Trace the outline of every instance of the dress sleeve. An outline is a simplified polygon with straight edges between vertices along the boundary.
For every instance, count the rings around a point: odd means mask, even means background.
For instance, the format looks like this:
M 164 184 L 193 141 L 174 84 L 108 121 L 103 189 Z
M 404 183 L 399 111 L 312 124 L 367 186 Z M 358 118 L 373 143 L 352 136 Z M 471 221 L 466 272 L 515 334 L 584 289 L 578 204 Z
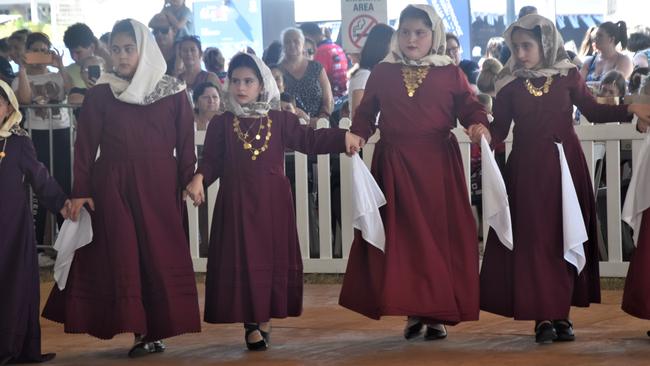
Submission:
M 512 99 L 508 89 L 504 88 L 497 95 L 494 101 L 493 112 L 494 121 L 488 125 L 492 141 L 490 145 L 495 146 L 503 142 L 508 135 L 513 118 Z
M 569 78 L 570 92 L 572 103 L 577 106 L 581 113 L 592 123 L 619 122 L 628 122 L 632 120 L 633 116 L 627 112 L 627 105 L 608 105 L 598 103 L 591 93 L 588 89 L 584 80 L 578 71 L 571 70 L 567 76 Z
M 485 109 L 482 104 L 481 105 L 471 88 L 467 78 L 460 68 L 454 67 L 455 74 L 454 101 L 455 114 L 462 125 L 466 128 L 473 124 L 480 123 L 487 126 L 488 124 L 487 115 Z
M 377 115 L 380 108 L 378 93 L 382 87 L 381 82 L 381 74 L 383 70 L 380 65 L 377 65 L 369 77 L 366 84 L 363 97 L 355 112 L 352 125 L 350 131 L 355 134 L 361 137 L 367 141 L 375 132 L 377 128 L 375 124 Z
M 85 198 L 92 197 L 92 172 L 94 167 L 97 154 L 97 150 L 100 143 L 104 120 L 104 112 L 101 107 L 105 103 L 97 92 L 102 86 L 88 90 L 81 108 L 78 123 L 74 154 L 74 180 L 72 194 L 71 196 L 75 198 Z
M 335 128 L 328 128 L 314 129 L 306 125 L 301 125 L 297 116 L 288 112 L 282 112 L 281 116 L 283 125 L 282 129 L 283 139 L 287 148 L 311 155 L 312 154 L 339 153 L 345 152 L 345 136 L 346 130 Z
M 195 167 L 196 161 L 196 157 L 194 139 L 194 116 L 186 92 L 182 91 L 176 95 L 177 101 L 176 130 L 176 152 L 178 160 L 178 180 L 180 187 L 185 187 L 191 180 Z
M 204 177 L 204 185 L 209 186 L 220 177 L 223 175 L 225 152 L 225 136 L 226 114 L 213 117 L 208 126 L 206 133 L 203 152 L 201 161 L 197 170 L 197 174 L 202 174 Z
M 58 213 L 63 206 L 67 197 L 55 179 L 51 177 L 46 167 L 37 159 L 35 150 L 31 139 L 25 137 L 21 137 L 21 150 L 20 167 L 27 180 L 38 198 L 45 206 L 49 210 L 54 213 Z

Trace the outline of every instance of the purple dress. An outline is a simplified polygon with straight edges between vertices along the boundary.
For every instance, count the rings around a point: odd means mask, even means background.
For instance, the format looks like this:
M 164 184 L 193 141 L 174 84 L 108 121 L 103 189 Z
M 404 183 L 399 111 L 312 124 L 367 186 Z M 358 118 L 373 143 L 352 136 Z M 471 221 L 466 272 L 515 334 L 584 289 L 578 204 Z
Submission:
M 41 340 L 39 318 L 39 273 L 33 219 L 29 198 L 29 189 L 30 185 L 42 203 L 52 212 L 59 212 L 67 198 L 55 180 L 50 176 L 44 165 L 37 160 L 35 150 L 29 137 L 13 135 L 6 140 L 5 156 L 0 165 L 0 292 L 4 298 L 0 302 L 0 362 L 8 357 L 17 362 L 38 362 L 53 357 L 41 355 Z M 1 147 L 5 141 L 0 141 Z
M 614 106 L 598 104 L 587 88 L 578 71 L 573 70 L 563 77 L 557 76 L 551 85 L 549 93 L 537 98 L 528 92 L 521 77 L 502 88 L 497 96 L 494 111 L 495 120 L 490 126 L 493 145 L 503 141 L 508 134 L 511 123 L 514 119 L 514 138 L 512 150 L 506 165 L 505 180 L 508 191 L 513 228 L 514 250 L 510 251 L 502 245 L 492 229 L 488 236 L 480 277 L 481 309 L 486 311 L 520 320 L 552 320 L 567 319 L 571 306 L 587 307 L 591 303 L 600 303 L 599 256 L 597 242 L 597 228 L 594 193 L 588 168 L 572 119 L 574 104 L 591 122 L 630 121 L 626 105 Z M 583 244 L 587 263 L 580 274 L 564 259 L 562 219 L 561 172 L 556 141 L 562 142 L 589 239 Z M 544 83 L 545 77 L 530 80 L 538 88 Z
M 43 317 L 64 324 L 67 333 L 86 333 L 102 339 L 109 339 L 120 333 L 146 334 L 146 342 L 200 330 L 200 317 L 195 279 L 188 242 L 182 225 L 181 210 L 181 190 L 191 179 L 195 164 L 193 115 L 185 91 L 163 98 L 149 105 L 137 105 L 121 102 L 114 97 L 107 84 L 92 87 L 86 95 L 81 111 L 75 150 L 73 197 L 90 197 L 94 200 L 95 210 L 90 212 L 93 228 L 93 242 L 75 252 L 66 287 L 62 292 L 55 285 L 43 311 Z M 102 151 L 96 160 L 98 148 Z
M 234 115 L 229 112 L 213 118 L 208 127 L 202 159 L 198 172 L 204 175 L 204 182 L 206 187 L 220 177 L 220 186 L 214 210 L 208 256 L 205 303 L 205 321 L 211 323 L 265 322 L 272 318 L 281 318 L 300 315 L 302 310 L 303 277 L 301 256 L 289 180 L 284 176 L 284 153 L 286 148 L 309 154 L 345 152 L 345 129 L 322 129 L 316 130 L 300 125 L 298 118 L 289 112 L 270 111 L 272 137 L 266 150 L 253 162 L 250 150 L 245 150 L 233 130 Z M 260 118 L 240 118 L 241 130 L 259 131 Z M 262 143 L 254 142 L 252 146 L 259 147 Z

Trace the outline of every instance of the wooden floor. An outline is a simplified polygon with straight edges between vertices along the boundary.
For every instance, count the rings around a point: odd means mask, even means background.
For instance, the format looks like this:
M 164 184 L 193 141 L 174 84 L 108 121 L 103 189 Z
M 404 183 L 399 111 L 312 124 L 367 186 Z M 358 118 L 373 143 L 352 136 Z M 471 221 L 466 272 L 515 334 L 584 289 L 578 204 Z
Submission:
M 166 352 L 135 360 L 128 359 L 125 355 L 132 342 L 132 335 L 121 335 L 110 341 L 101 341 L 85 335 L 64 335 L 61 325 L 42 319 L 43 352 L 56 352 L 57 356 L 49 365 L 238 365 L 258 364 L 273 365 L 454 365 L 625 365 L 650 365 L 650 338 L 646 336 L 650 322 L 628 316 L 620 310 L 621 291 L 604 291 L 602 304 L 586 309 L 573 309 L 572 316 L 575 324 L 577 338 L 576 342 L 539 345 L 534 343 L 531 322 L 518 322 L 482 312 L 480 321 L 465 323 L 449 329 L 449 337 L 443 341 L 426 342 L 421 338 L 406 342 L 401 335 L 405 319 L 392 317 L 377 321 L 370 320 L 337 306 L 340 285 L 306 285 L 304 313 L 300 318 L 273 321 L 272 348 L 265 352 L 253 353 L 246 351 L 243 342 L 243 328 L 239 325 L 210 325 L 203 323 L 203 333 L 179 336 L 166 341 L 168 348 Z M 44 282 L 41 286 L 42 299 L 46 298 L 52 284 Z M 203 285 L 198 285 L 202 303 Z

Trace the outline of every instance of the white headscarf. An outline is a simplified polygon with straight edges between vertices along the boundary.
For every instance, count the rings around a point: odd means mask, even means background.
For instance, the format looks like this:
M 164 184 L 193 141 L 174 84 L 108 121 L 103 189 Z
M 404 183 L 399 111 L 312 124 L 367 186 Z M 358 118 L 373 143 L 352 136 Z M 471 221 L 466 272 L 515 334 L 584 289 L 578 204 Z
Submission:
M 167 67 L 166 62 L 153 36 L 145 25 L 137 21 L 130 19 L 129 20 L 133 27 L 136 38 L 136 45 L 138 49 L 139 56 L 139 60 L 137 68 L 131 80 L 126 80 L 119 77 L 113 73 L 103 73 L 96 84 L 109 84 L 114 96 L 119 100 L 130 104 L 147 105 L 151 104 L 167 96 L 175 94 L 185 89 L 185 84 L 174 78 L 165 74 Z
M 26 131 L 19 127 L 19 124 L 22 119 L 22 115 L 19 109 L 19 105 L 16 97 L 11 87 L 4 81 L 0 80 L 0 86 L 7 96 L 9 104 L 13 107 L 14 110 L 12 114 L 7 117 L 5 121 L 0 121 L 0 138 L 7 138 L 13 134 L 16 135 L 26 135 Z
M 399 30 L 392 35 L 389 53 L 381 62 L 396 63 L 400 63 L 405 65 L 418 66 L 446 66 L 454 62 L 445 54 L 446 44 L 446 38 L 444 25 L 442 20 L 431 6 L 418 4 L 419 5 L 409 5 L 406 7 L 413 7 L 423 11 L 427 14 L 432 24 L 432 47 L 427 55 L 418 60 L 411 60 L 404 56 L 400 49 L 398 44 Z
M 232 58 L 242 55 L 249 57 L 254 61 L 260 72 L 262 77 L 263 89 L 259 97 L 257 102 L 250 103 L 243 105 L 239 104 L 229 90 L 229 79 L 226 84 L 226 94 L 225 98 L 226 110 L 231 112 L 237 116 L 244 117 L 266 116 L 271 109 L 280 110 L 280 93 L 274 78 L 268 66 L 260 59 L 254 55 L 246 53 L 239 53 Z
M 526 78 L 532 78 L 547 77 L 560 74 L 565 77 L 570 70 L 577 67 L 569 60 L 568 55 L 564 48 L 564 43 L 562 38 L 555 26 L 554 22 L 542 16 L 535 14 L 530 14 L 519 19 L 514 23 L 508 27 L 504 34 L 504 38 L 508 46 L 513 51 L 512 38 L 512 34 L 516 27 L 528 30 L 533 30 L 538 26 L 541 32 L 541 42 L 543 58 L 538 66 L 534 69 L 527 69 L 517 63 L 516 58 L 513 54 L 500 72 L 496 82 L 496 93 L 506 85 L 519 77 Z

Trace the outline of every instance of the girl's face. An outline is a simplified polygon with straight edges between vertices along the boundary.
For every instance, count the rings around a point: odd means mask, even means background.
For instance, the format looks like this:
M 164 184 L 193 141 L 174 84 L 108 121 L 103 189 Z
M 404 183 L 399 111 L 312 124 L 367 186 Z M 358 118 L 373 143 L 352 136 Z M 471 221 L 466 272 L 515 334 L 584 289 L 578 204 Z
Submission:
M 296 32 L 289 32 L 285 34 L 283 42 L 284 51 L 286 56 L 300 57 L 303 52 L 304 42 Z
M 262 85 L 255 72 L 250 67 L 239 67 L 233 71 L 229 83 L 229 91 L 234 97 L 237 102 L 242 105 L 257 101 L 259 96 L 263 89 Z
M 543 59 L 542 49 L 540 43 L 529 32 L 517 30 L 512 33 L 512 46 L 513 44 L 512 54 L 516 59 L 519 65 L 527 69 L 533 69 L 541 63 Z
M 139 60 L 139 54 L 135 40 L 129 35 L 125 33 L 119 33 L 111 36 L 111 58 L 116 72 L 118 76 L 128 79 L 132 78 L 135 73 L 136 72 Z
M 180 44 L 179 50 L 181 58 L 185 66 L 191 66 L 200 65 L 201 58 L 202 54 L 195 43 L 191 41 L 185 41 Z
M 273 68 L 272 67 L 271 72 L 275 80 L 277 85 L 280 92 L 280 93 L 284 92 L 283 74 L 281 70 L 277 68 Z
M 596 50 L 600 51 L 614 45 L 614 38 L 610 36 L 607 32 L 600 28 L 598 28 L 595 34 L 592 39 L 594 43 L 595 47 Z
M 400 25 L 398 31 L 398 42 L 399 48 L 403 55 L 412 60 L 418 60 L 428 55 L 432 47 L 433 37 L 433 31 L 420 19 L 405 19 Z
M 9 101 L 1 97 L 0 98 L 0 122 L 4 122 L 8 116 L 9 116 L 14 112 L 14 108 L 13 107 L 9 102 Z
M 200 113 L 203 112 L 212 112 L 216 113 L 219 109 L 220 101 L 220 97 L 217 89 L 212 87 L 207 87 L 204 91 L 202 95 L 198 97 L 197 102 L 197 107 Z

